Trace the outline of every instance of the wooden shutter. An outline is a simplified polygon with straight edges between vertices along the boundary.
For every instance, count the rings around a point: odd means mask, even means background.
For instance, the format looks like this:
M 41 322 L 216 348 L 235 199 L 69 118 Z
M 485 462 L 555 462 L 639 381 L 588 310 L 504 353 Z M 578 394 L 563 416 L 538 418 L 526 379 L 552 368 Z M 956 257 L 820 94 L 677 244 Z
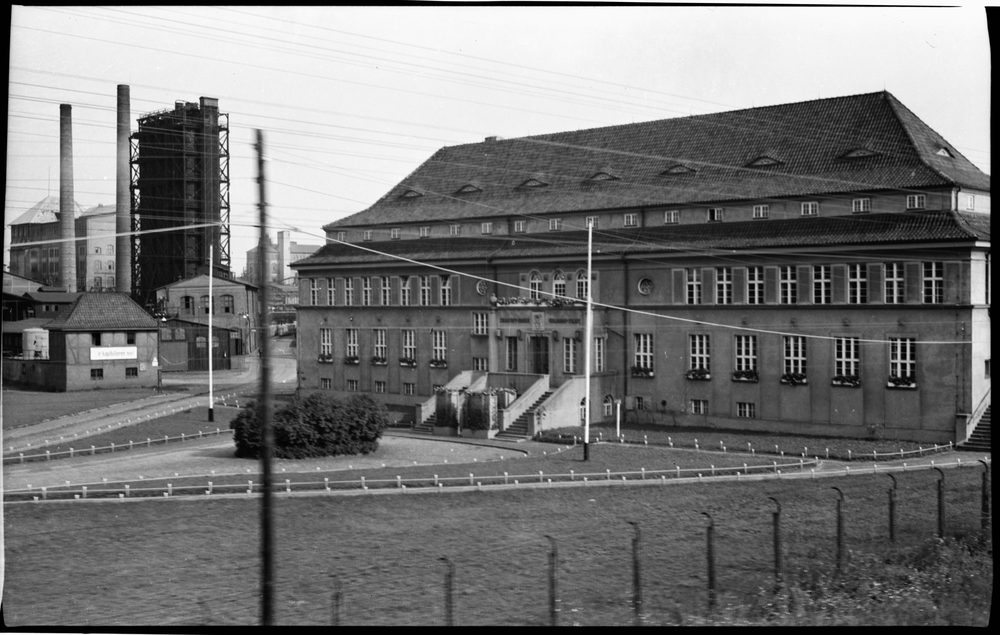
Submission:
M 967 284 L 963 285 L 962 274 L 962 264 L 959 262 L 944 262 L 944 279 L 943 283 L 944 287 L 944 302 L 948 304 L 955 304 L 962 302 L 968 303 L 969 293 L 967 288 Z
M 672 269 L 673 289 L 673 304 L 684 304 L 686 301 L 686 273 L 685 269 Z
M 715 285 L 715 281 L 716 277 L 714 268 L 704 268 L 701 270 L 702 274 L 702 303 L 711 305 L 715 303 L 716 298 L 715 297 L 716 292 Z
M 832 303 L 837 304 L 843 304 L 847 302 L 847 286 L 846 281 L 847 273 L 847 269 L 846 265 L 832 265 Z
M 812 304 L 812 266 L 799 266 L 797 269 L 797 292 L 798 304 Z
M 869 263 L 867 267 L 868 287 L 868 302 L 878 304 L 884 303 L 884 284 L 883 279 L 884 267 L 882 263 Z
M 905 278 L 904 282 L 905 292 L 905 302 L 908 304 L 916 304 L 922 302 L 922 267 L 920 262 L 909 262 L 904 264 L 904 272 Z
M 767 304 L 775 304 L 778 300 L 778 267 L 764 267 L 764 302 Z
M 746 304 L 746 287 L 747 269 L 744 267 L 733 267 L 733 300 L 734 304 Z

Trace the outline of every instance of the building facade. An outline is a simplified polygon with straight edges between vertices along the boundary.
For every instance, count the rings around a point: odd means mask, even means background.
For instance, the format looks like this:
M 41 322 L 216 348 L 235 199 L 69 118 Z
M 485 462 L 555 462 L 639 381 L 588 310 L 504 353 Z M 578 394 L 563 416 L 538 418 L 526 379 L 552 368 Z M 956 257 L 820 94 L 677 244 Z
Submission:
M 990 401 L 990 179 L 889 93 L 882 92 L 754 109 L 443 148 L 369 209 L 323 227 L 333 242 L 292 267 L 299 272 L 298 347 L 302 391 L 369 392 L 391 405 L 414 406 L 421 422 L 438 391 L 517 385 L 517 398 L 505 414 L 533 413 L 530 431 L 580 422 L 587 296 L 594 299 L 590 420 L 612 419 L 620 399 L 625 415 L 678 425 L 840 436 L 882 436 L 932 442 L 963 441 Z M 592 227 L 592 272 L 587 276 L 588 227 Z
M 210 307 L 214 331 L 223 330 L 229 334 L 221 339 L 217 334 L 215 339 L 228 345 L 217 352 L 216 359 L 230 358 L 256 352 L 258 346 L 257 329 L 259 318 L 258 287 L 242 281 L 217 277 L 212 280 L 211 296 L 209 293 L 209 277 L 205 273 L 190 279 L 179 281 L 156 290 L 156 316 L 168 321 L 177 320 L 182 321 L 172 327 L 181 331 L 177 341 L 187 340 L 187 331 L 199 327 L 204 330 L 208 327 Z M 198 362 L 189 368 L 189 358 L 175 359 L 164 366 L 164 370 L 197 370 Z M 172 331 L 163 341 L 171 342 L 176 340 Z M 190 360 L 199 356 L 192 354 Z

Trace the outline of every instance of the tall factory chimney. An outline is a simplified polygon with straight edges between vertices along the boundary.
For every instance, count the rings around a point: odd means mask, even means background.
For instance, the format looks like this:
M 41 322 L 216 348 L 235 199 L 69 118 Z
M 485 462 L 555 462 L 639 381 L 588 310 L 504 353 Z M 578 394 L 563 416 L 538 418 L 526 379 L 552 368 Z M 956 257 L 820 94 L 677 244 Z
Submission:
M 60 244 L 60 283 L 69 292 L 77 292 L 74 198 L 72 139 L 72 123 L 71 104 L 60 104 L 60 198 L 59 202 L 60 220 L 60 232 L 62 240 Z
M 117 85 L 117 129 L 116 206 L 116 292 L 130 294 L 132 289 L 132 271 L 131 254 L 132 238 L 130 234 L 131 229 L 130 164 L 130 90 L 128 85 Z

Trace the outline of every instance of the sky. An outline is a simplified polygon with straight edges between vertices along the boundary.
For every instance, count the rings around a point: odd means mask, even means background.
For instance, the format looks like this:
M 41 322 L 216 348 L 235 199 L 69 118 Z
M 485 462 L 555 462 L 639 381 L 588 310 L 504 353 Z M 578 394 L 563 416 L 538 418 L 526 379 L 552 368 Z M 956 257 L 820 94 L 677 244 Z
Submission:
M 72 104 L 75 198 L 82 207 L 115 204 L 116 85 L 130 85 L 132 131 L 144 114 L 173 107 L 175 101 L 214 97 L 229 118 L 231 268 L 239 276 L 259 236 L 256 129 L 263 132 L 270 235 L 286 229 L 299 244 L 323 244 L 322 225 L 369 207 L 441 147 L 482 141 L 487 135 L 508 138 L 679 117 L 888 90 L 982 170 L 990 174 L 990 52 L 985 9 L 981 6 L 931 7 L 541 6 L 403 6 L 387 7 L 145 6 L 101 7 L 11 7 L 4 263 L 9 264 L 10 222 L 46 196 L 59 194 L 59 104 Z

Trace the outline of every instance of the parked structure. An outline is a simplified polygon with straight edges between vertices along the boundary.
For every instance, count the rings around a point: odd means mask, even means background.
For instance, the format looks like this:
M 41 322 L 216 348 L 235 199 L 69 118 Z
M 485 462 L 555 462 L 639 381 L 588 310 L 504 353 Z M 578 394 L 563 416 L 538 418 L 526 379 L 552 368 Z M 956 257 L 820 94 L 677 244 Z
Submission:
M 63 310 L 47 323 L 24 327 L 23 336 L 26 343 L 21 357 L 3 359 L 3 381 L 12 381 L 54 391 L 69 391 L 129 387 L 155 387 L 157 383 L 157 322 L 125 294 L 113 293 L 82 293 L 68 309 Z
M 963 441 L 990 401 L 990 179 L 888 92 L 845 97 L 673 119 L 443 148 L 368 209 L 323 227 L 333 242 L 293 266 L 299 275 L 299 385 L 303 391 L 367 392 L 391 405 L 416 406 L 418 424 L 432 416 L 435 394 L 515 388 L 518 398 L 497 416 L 500 429 L 517 427 L 523 433 L 582 421 L 585 299 L 589 290 L 595 300 L 590 420 L 613 419 L 619 399 L 626 414 L 678 425 L 842 436 L 884 435 L 930 442 Z M 588 224 L 593 227 L 593 275 L 586 273 Z
M 211 249 L 217 266 L 228 271 L 230 266 L 229 235 L 229 180 L 228 115 L 219 113 L 217 99 L 202 97 L 198 103 L 177 101 L 174 109 L 149 113 L 138 120 L 138 130 L 132 134 L 132 230 L 136 233 L 133 240 L 132 266 L 133 298 L 151 310 L 156 300 L 156 290 L 175 281 L 194 277 L 199 267 L 207 265 Z

